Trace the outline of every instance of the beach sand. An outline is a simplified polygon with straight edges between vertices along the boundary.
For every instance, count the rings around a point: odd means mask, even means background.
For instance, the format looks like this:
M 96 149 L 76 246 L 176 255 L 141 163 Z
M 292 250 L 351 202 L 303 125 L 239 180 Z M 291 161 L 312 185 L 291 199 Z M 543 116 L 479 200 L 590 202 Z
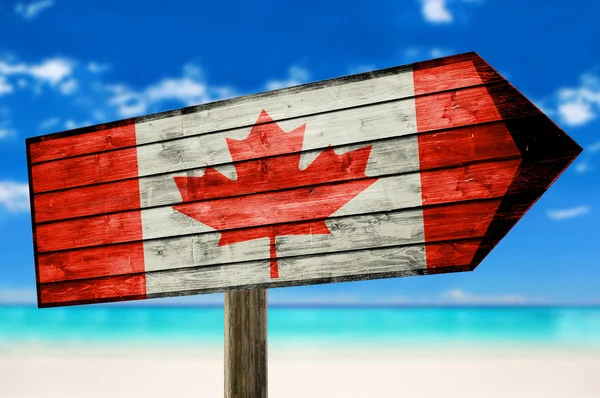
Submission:
M 497 347 L 407 348 L 339 347 L 334 349 L 319 347 L 290 348 L 269 346 L 269 397 L 382 397 L 543 397 L 600 398 L 600 352 L 587 349 L 566 349 L 519 347 Z M 221 347 L 191 350 L 147 347 L 134 349 L 112 348 L 22 348 L 0 353 L 0 398 L 27 397 L 219 397 L 223 397 L 223 351 Z

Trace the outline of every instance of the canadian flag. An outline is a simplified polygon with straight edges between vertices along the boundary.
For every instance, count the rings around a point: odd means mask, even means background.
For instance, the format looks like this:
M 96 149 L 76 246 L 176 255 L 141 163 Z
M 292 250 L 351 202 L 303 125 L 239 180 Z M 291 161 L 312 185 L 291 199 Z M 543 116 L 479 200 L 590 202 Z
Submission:
M 271 287 L 472 270 L 579 153 L 581 149 L 477 55 L 470 53 L 412 65 L 326 81 L 46 136 L 27 140 L 39 306 L 50 306 L 138 299 L 259 287 Z

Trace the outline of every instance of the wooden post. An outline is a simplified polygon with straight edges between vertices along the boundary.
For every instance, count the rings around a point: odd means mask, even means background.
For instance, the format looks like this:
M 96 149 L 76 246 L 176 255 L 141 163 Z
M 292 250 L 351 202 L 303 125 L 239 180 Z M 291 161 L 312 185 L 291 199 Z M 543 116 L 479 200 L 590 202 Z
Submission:
M 225 398 L 243 398 L 248 397 L 267 398 L 267 289 L 226 292 L 224 301 L 225 343 Z

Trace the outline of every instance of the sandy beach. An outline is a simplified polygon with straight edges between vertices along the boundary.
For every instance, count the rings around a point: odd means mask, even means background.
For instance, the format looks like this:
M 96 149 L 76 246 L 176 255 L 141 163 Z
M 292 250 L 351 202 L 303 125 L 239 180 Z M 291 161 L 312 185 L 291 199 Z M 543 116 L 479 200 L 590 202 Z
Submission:
M 560 397 L 579 398 L 600 396 L 600 352 L 582 349 L 484 347 L 425 349 L 414 348 L 385 350 L 371 347 L 326 349 L 322 348 L 293 348 L 269 347 L 269 397 L 276 397 L 472 397 Z M 21 349 L 0 353 L 0 396 L 8 398 L 17 397 L 223 397 L 223 350 L 218 348 L 189 350 L 173 349 L 97 349 Z

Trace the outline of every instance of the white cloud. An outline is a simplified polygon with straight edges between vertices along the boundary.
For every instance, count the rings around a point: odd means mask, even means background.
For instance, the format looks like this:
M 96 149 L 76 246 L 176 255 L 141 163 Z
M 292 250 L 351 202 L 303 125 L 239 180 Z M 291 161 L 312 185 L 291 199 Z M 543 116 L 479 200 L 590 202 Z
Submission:
M 584 173 L 590 170 L 590 165 L 586 161 L 582 161 L 578 163 L 577 163 L 574 168 L 577 173 Z
M 37 79 L 46 81 L 53 85 L 58 83 L 72 73 L 73 65 L 70 61 L 65 59 L 56 58 L 44 61 L 42 64 L 33 66 L 29 68 L 29 73 Z
M 446 0 L 422 0 L 422 13 L 425 19 L 429 22 L 437 24 L 444 23 L 451 23 L 453 20 L 453 16 L 447 7 Z
M 570 126 L 578 126 L 583 125 L 594 119 L 596 116 L 590 103 L 578 99 L 573 101 L 559 104 L 558 108 L 558 112 L 563 121 Z
M 355 74 L 373 71 L 374 70 L 376 69 L 376 66 L 372 64 L 363 64 L 361 65 L 357 65 L 349 68 L 348 71 L 349 74 Z
M 593 167 L 593 163 L 597 154 L 600 152 L 600 140 L 586 147 L 582 155 L 574 165 L 574 171 L 580 174 L 585 173 L 592 171 L 596 167 Z
M 6 94 L 13 92 L 14 89 L 12 85 L 9 84 L 4 76 L 0 76 L 0 96 Z
M 431 57 L 438 58 L 450 55 L 450 53 L 448 50 L 439 48 L 437 47 L 435 47 L 430 50 Z
M 515 294 L 489 295 L 485 295 L 471 294 L 459 289 L 454 289 L 444 292 L 440 296 L 440 301 L 447 303 L 474 304 L 521 304 L 528 301 L 526 297 L 521 295 Z
M 478 5 L 482 4 L 485 0 L 420 0 L 421 4 L 421 10 L 423 17 L 427 22 L 438 25 L 445 24 L 450 24 L 462 18 L 456 18 L 455 13 L 457 4 L 461 3 L 465 4 Z M 450 9 L 450 5 L 452 5 L 452 10 Z
M 169 101 L 174 101 L 187 106 L 228 98 L 235 95 L 235 91 L 229 87 L 221 86 L 212 86 L 205 81 L 198 66 L 192 64 L 184 65 L 183 76 L 175 78 L 166 78 L 141 90 L 137 91 L 123 84 L 108 85 L 103 88 L 111 94 L 109 104 L 117 108 L 119 115 L 126 117 L 142 115 L 154 106 Z
M 589 146 L 587 150 L 593 153 L 600 152 L 600 141 L 598 141 Z
M 403 62 L 414 62 L 428 59 L 433 58 L 438 58 L 450 55 L 454 52 L 450 49 L 438 47 L 427 48 L 417 47 L 410 47 L 405 49 L 402 55 L 403 59 Z
M 89 72 L 96 74 L 102 73 L 109 69 L 111 65 L 105 64 L 104 64 L 93 61 L 88 63 L 86 67 Z
M 13 212 L 29 211 L 29 191 L 27 183 L 21 183 L 10 181 L 0 181 L 0 207 L 3 207 L 6 211 Z
M 75 121 L 71 119 L 67 119 L 64 124 L 65 128 L 68 130 L 76 129 L 76 128 L 93 125 L 94 123 L 88 120 L 80 121 Z
M 65 95 L 70 95 L 76 92 L 78 87 L 77 81 L 76 80 L 71 78 L 72 79 L 67 80 L 59 86 L 60 91 Z
M 548 210 L 547 215 L 550 219 L 555 220 L 563 220 L 572 218 L 580 216 L 586 214 L 590 212 L 590 208 L 587 206 L 578 206 L 572 208 L 557 210 Z
M 307 82 L 310 78 L 310 72 L 305 68 L 298 66 L 293 66 L 288 69 L 288 76 L 286 79 L 278 80 L 275 79 L 267 81 L 265 86 L 267 90 L 272 90 L 299 85 Z
M 8 136 L 13 134 L 13 131 L 4 127 L 0 126 L 0 139 L 3 138 L 8 137 Z
M 146 112 L 146 109 L 148 105 L 147 101 L 144 97 L 143 93 L 136 92 L 125 85 L 119 84 L 114 85 L 108 85 L 103 88 L 111 94 L 108 103 L 112 106 L 116 107 L 118 114 L 123 117 L 138 116 Z
M 581 126 L 586 124 L 597 118 L 600 107 L 600 80 L 598 76 L 591 74 L 584 74 L 580 79 L 579 86 L 573 87 L 561 88 L 558 92 L 549 102 L 553 104 L 552 108 L 555 108 L 562 122 L 567 125 L 573 127 Z
M 40 128 L 46 130 L 46 129 L 50 129 L 56 126 L 60 121 L 61 120 L 57 117 L 53 117 L 42 121 L 39 125 Z
M 38 1 L 35 1 L 27 4 L 23 2 L 18 2 L 15 6 L 14 11 L 25 19 L 27 20 L 31 20 L 37 17 L 40 13 L 54 5 L 54 0 L 42 0 Z
M 39 82 L 46 83 L 54 86 L 60 83 L 73 73 L 74 64 L 70 59 L 58 58 L 47 59 L 40 63 L 36 64 L 16 63 L 5 60 L 0 60 L 0 76 L 10 76 L 14 75 L 30 77 Z M 26 86 L 26 84 L 19 83 L 22 86 Z
M 151 86 L 146 89 L 146 95 L 150 102 L 155 102 L 169 100 L 177 100 L 187 105 L 189 105 L 206 102 L 210 100 L 210 96 L 207 91 L 206 83 L 197 81 L 187 77 L 184 78 L 177 78 L 165 79 L 156 84 Z

